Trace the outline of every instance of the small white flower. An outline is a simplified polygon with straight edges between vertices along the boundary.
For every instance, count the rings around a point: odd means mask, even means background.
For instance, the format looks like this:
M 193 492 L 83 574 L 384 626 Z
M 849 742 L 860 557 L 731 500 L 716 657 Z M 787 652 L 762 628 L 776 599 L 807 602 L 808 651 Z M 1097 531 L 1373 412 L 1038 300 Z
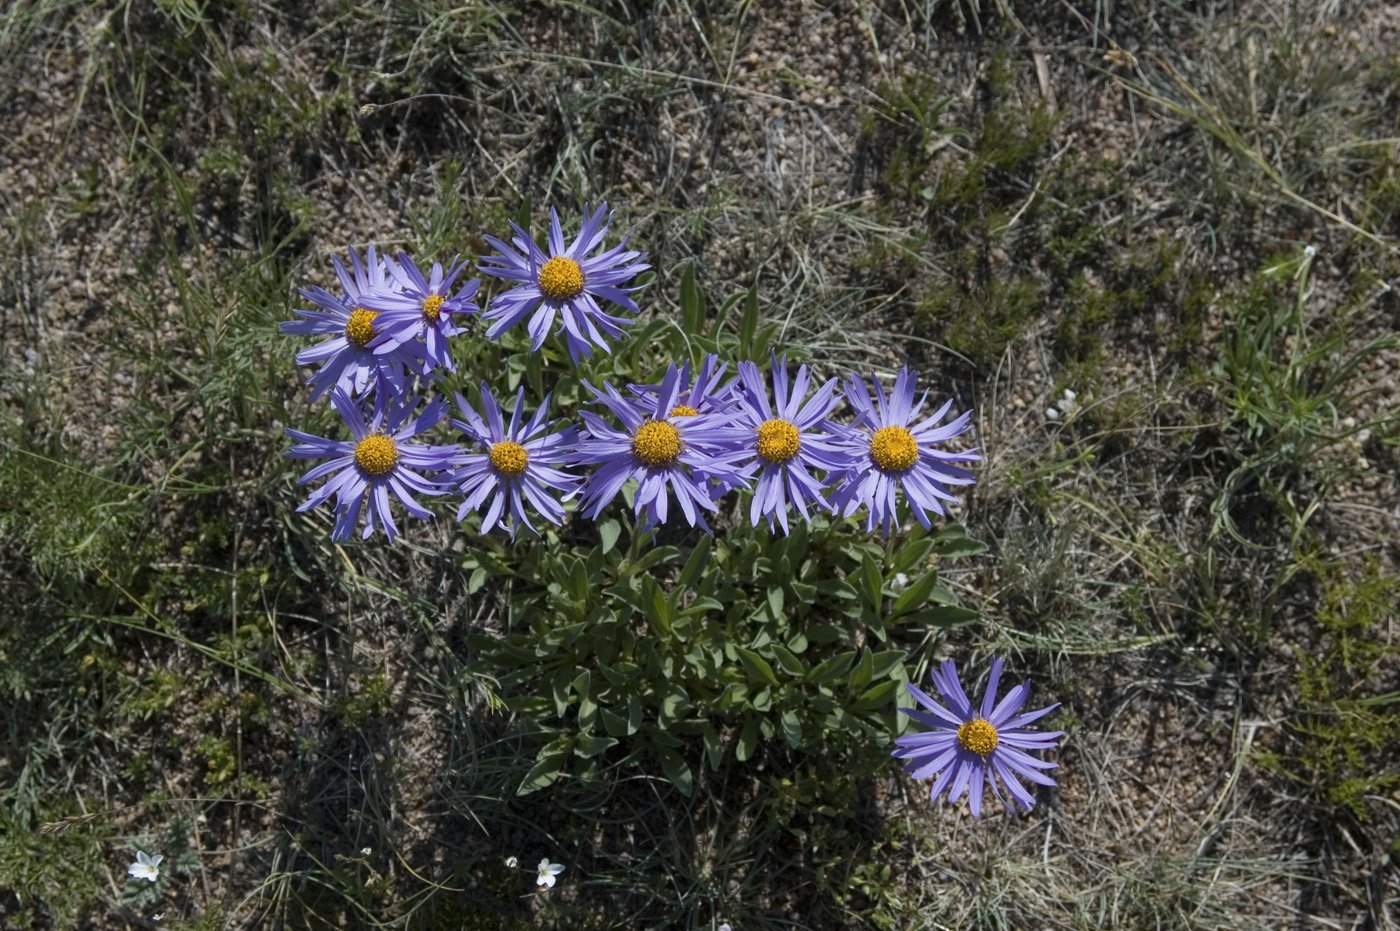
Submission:
M 505 865 L 508 868 L 513 869 L 518 868 L 519 862 L 517 857 L 512 855 L 506 858 Z
M 901 592 L 906 589 L 910 581 L 908 575 L 902 572 L 897 572 L 892 580 L 891 587 L 897 592 Z
M 1067 387 L 1063 392 L 1063 399 L 1072 405 L 1077 398 L 1077 393 Z
M 163 859 L 161 854 L 150 855 L 138 850 L 136 862 L 128 866 L 128 876 L 139 879 L 145 879 L 152 883 L 157 882 L 159 875 L 159 865 Z
M 1058 420 L 1060 416 L 1060 412 L 1054 407 L 1050 407 L 1045 410 L 1046 418 L 1053 421 Z
M 719 925 L 716 931 L 732 931 L 731 925 L 727 921 Z
M 1306 258 L 1311 259 L 1316 256 L 1318 250 L 1313 244 L 1308 244 L 1303 251 Z
M 563 872 L 565 868 L 562 864 L 553 863 L 546 857 L 541 860 L 538 866 L 537 881 L 537 887 L 552 888 L 556 882 L 556 876 Z

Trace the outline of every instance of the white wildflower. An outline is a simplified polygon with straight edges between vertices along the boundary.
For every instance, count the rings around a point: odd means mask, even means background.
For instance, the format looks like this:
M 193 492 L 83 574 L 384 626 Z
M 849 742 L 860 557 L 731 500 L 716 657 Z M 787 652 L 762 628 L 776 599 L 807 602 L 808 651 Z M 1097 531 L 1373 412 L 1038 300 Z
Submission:
M 519 863 L 518 858 L 512 855 L 507 857 L 505 860 L 505 865 L 507 868 L 514 869 L 518 867 Z
M 159 875 L 159 865 L 163 859 L 161 854 L 150 855 L 138 850 L 136 862 L 129 865 L 128 870 L 129 876 L 139 879 L 145 879 L 152 883 L 157 882 Z
M 556 882 L 556 876 L 562 873 L 565 868 L 562 864 L 553 863 L 546 857 L 541 860 L 538 866 L 537 886 L 545 888 L 552 888 Z

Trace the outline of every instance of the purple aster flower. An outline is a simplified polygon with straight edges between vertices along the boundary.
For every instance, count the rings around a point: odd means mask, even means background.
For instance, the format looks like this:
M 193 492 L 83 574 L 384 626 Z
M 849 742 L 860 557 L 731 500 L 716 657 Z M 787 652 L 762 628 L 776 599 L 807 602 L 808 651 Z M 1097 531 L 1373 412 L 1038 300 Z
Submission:
M 348 393 L 336 388 L 330 398 L 352 434 L 352 441 L 332 440 L 289 429 L 285 432 L 298 442 L 285 454 L 293 458 L 330 459 L 306 473 L 299 481 L 304 484 L 329 476 L 333 477 L 310 495 L 297 511 L 306 511 L 335 496 L 336 522 L 332 537 L 337 543 L 348 539 L 359 520 L 363 504 L 366 516 L 364 539 L 381 527 L 391 542 L 398 533 L 390 509 L 390 492 L 413 516 L 430 520 L 432 513 L 417 503 L 413 494 L 441 495 L 448 487 L 419 473 L 438 473 L 450 468 L 458 451 L 456 446 L 432 446 L 408 441 L 439 423 L 447 412 L 446 402 L 439 398 L 428 405 L 419 416 L 409 419 L 418 399 L 389 400 L 382 394 L 376 395 L 373 412 L 368 420 Z
M 736 446 L 737 432 L 718 415 L 673 414 L 679 397 L 680 370 L 672 363 L 654 397 L 645 401 L 627 399 L 607 384 L 601 392 L 589 386 L 599 401 L 624 424 L 620 431 L 592 412 L 579 412 L 586 428 L 573 461 L 598 467 L 584 483 L 582 508 L 591 520 L 615 497 L 629 478 L 639 483 L 634 506 L 645 527 L 666 522 L 668 514 L 668 485 L 689 525 L 709 529 L 701 511 L 716 509 L 714 499 L 727 488 L 744 482 L 738 464 L 744 454 Z
M 735 382 L 720 384 L 728 365 L 715 354 L 708 354 L 702 361 L 693 381 L 690 376 L 690 364 L 688 360 L 681 366 L 676 406 L 670 411 L 670 416 L 693 416 L 718 412 L 729 408 L 734 401 Z M 645 404 L 651 404 L 660 387 L 656 385 L 633 384 L 628 386 L 634 396 Z
M 547 252 L 541 249 L 529 234 L 511 222 L 514 235 L 509 245 L 489 236 L 485 239 L 500 255 L 483 256 L 479 262 L 481 273 L 521 283 L 496 297 L 485 315 L 492 323 L 486 334 L 492 339 L 533 313 L 528 325 L 532 351 L 540 349 L 558 314 L 560 318 L 570 356 L 575 362 L 592 354 L 592 346 L 608 351 L 608 340 L 620 337 L 630 320 L 604 312 L 600 301 L 609 302 L 636 315 L 640 309 L 629 295 L 636 289 L 624 285 L 651 266 L 642 262 L 644 253 L 626 249 L 626 238 L 618 245 L 590 257 L 589 253 L 601 244 L 607 232 L 606 202 L 584 221 L 579 235 L 567 247 L 557 212 L 552 208 Z
M 524 406 L 524 386 L 519 389 L 509 425 L 505 425 L 500 408 L 486 383 L 482 383 L 481 392 L 484 420 L 459 393 L 455 400 L 464 420 L 453 419 L 451 423 L 486 451 L 462 454 L 451 477 L 466 498 L 456 514 L 460 522 L 469 512 L 478 511 L 490 499 L 482 524 L 482 533 L 488 533 L 504 516 L 513 537 L 520 524 L 536 533 L 527 515 L 526 504 L 551 523 L 560 524 L 566 511 L 557 497 L 574 493 L 579 479 L 559 467 L 567 462 L 575 441 L 574 429 L 551 433 L 554 424 L 546 420 L 549 397 L 529 421 L 522 425 Z
M 451 372 L 455 370 L 447 339 L 463 331 L 454 320 L 457 316 L 480 312 L 480 308 L 472 301 L 480 286 L 479 279 L 469 279 L 454 294 L 451 287 L 467 265 L 454 259 L 445 270 L 440 262 L 434 264 L 426 278 L 408 254 L 400 253 L 396 263 L 389 263 L 389 272 L 401 290 L 368 297 L 364 300 L 365 306 L 382 312 L 375 322 L 378 334 L 372 346 L 377 353 L 391 353 L 406 344 L 421 340 L 423 344 L 423 374 L 427 374 L 436 366 Z
M 868 531 L 880 524 L 886 532 L 897 525 L 897 490 L 902 487 L 916 519 L 925 529 L 930 527 L 929 511 L 942 516 L 946 512 L 941 502 L 957 500 L 947 487 L 973 484 L 974 474 L 949 463 L 979 461 L 976 450 L 954 452 L 940 449 L 935 445 L 967 431 L 971 414 L 967 411 L 948 424 L 938 426 L 953 405 L 951 399 L 930 416 L 919 419 L 928 391 L 915 402 L 915 374 L 903 367 L 888 398 L 878 380 L 872 376 L 875 398 L 873 403 L 863 380 L 853 376 L 847 382 L 846 397 L 857 417 L 841 431 L 837 444 L 847 454 L 847 468 L 830 476 L 836 486 L 830 500 L 848 516 L 861 505 L 868 507 Z
M 352 270 L 348 271 L 337 256 L 332 259 L 343 293 L 339 298 L 319 286 L 301 290 L 301 295 L 315 304 L 320 310 L 295 310 L 302 320 L 283 322 L 281 332 L 300 335 L 327 335 L 329 339 L 301 351 L 296 358 L 299 364 L 322 366 L 308 381 L 312 388 L 312 401 L 335 387 L 355 397 L 378 391 L 400 396 L 406 389 L 405 368 L 418 369 L 421 355 L 412 344 L 379 353 L 369 345 L 381 335 L 380 311 L 369 308 L 366 303 L 395 292 L 398 285 L 387 275 L 385 264 L 371 244 L 364 262 L 352 248 L 349 252 Z
M 1015 802 L 1027 811 L 1035 804 L 1035 797 L 1021 784 L 1021 778 L 1046 787 L 1056 783 L 1042 771 L 1058 767 L 1035 757 L 1030 753 L 1054 748 L 1063 732 L 1036 732 L 1026 726 L 1059 707 L 1058 703 L 1031 712 L 1019 713 L 1029 696 L 1029 683 L 1014 687 L 998 704 L 996 697 L 1003 660 L 993 658 L 987 688 L 981 704 L 975 710 L 961 686 L 953 660 L 947 660 L 931 675 L 945 707 L 912 684 L 906 687 L 922 708 L 898 709 L 933 730 L 897 737 L 893 757 L 906 760 L 906 771 L 916 780 L 938 775 L 930 790 L 931 800 L 947 791 L 950 804 L 967 792 L 972 816 L 980 817 L 985 783 L 1004 804 L 1008 804 L 999 787 L 1004 785 Z
M 847 466 L 848 455 L 833 443 L 832 428 L 827 419 L 840 400 L 835 378 L 824 383 L 810 398 L 806 398 L 811 382 L 808 366 L 800 366 L 790 387 L 785 358 L 780 360 L 775 356 L 770 364 L 774 403 L 770 405 L 767 389 L 758 367 L 752 362 L 739 362 L 739 379 L 742 386 L 736 420 L 747 432 L 747 453 L 755 458 L 744 470 L 747 477 L 757 473 L 758 479 L 750 504 L 750 522 L 756 527 L 761 517 L 766 517 L 771 531 L 776 520 L 785 534 L 789 532 L 788 515 L 789 503 L 797 509 L 804 521 L 810 520 L 809 504 L 824 510 L 832 509 L 823 492 L 823 483 L 811 473 L 813 467 L 827 473 Z

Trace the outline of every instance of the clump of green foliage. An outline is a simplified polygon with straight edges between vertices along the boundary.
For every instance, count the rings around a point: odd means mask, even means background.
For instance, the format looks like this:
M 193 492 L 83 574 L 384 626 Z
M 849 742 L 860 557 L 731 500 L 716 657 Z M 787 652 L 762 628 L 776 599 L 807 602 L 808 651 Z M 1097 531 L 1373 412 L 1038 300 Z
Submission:
M 1395 735 L 1400 732 L 1400 693 L 1394 689 L 1393 672 L 1400 660 L 1400 648 L 1386 632 L 1400 598 L 1400 582 L 1371 559 L 1358 574 L 1337 565 L 1321 567 L 1321 594 L 1317 610 L 1317 646 L 1299 650 L 1296 680 L 1298 705 L 1287 724 L 1289 740 L 1283 749 L 1261 755 L 1263 764 L 1307 789 L 1309 798 L 1325 803 L 1321 816 L 1327 821 L 1344 814 L 1363 822 L 1372 820 L 1382 799 L 1400 785 L 1400 762 Z
M 649 532 L 630 530 L 630 546 L 620 549 L 618 522 L 603 521 L 598 544 L 582 553 L 555 546 L 536 546 L 513 560 L 473 553 L 464 566 L 512 580 L 505 634 L 484 636 L 478 644 L 484 671 L 494 669 L 524 727 L 545 742 L 520 791 L 533 791 L 558 779 L 572 756 L 576 775 L 595 775 L 599 760 L 615 748 L 630 760 L 655 756 L 672 782 L 687 795 L 694 791 L 694 765 L 702 758 L 715 770 L 728 758 L 747 762 L 765 740 L 780 739 L 791 749 L 858 757 L 862 772 L 884 761 L 884 747 L 902 727 L 894 712 L 911 656 L 891 635 L 901 629 L 925 632 L 974 619 L 938 581 L 930 556 L 974 548 L 956 525 L 933 536 L 917 535 L 891 553 L 846 527 L 798 525 L 788 538 L 736 527 L 720 538 L 702 537 L 688 549 L 658 543 Z M 909 587 L 895 590 L 894 577 L 907 573 Z
M 1309 305 L 1312 252 L 1304 249 L 1301 254 L 1270 259 L 1235 301 L 1212 377 L 1220 384 L 1235 461 L 1213 506 L 1217 532 L 1223 531 L 1243 543 L 1251 542 L 1240 526 L 1238 515 L 1251 509 L 1251 501 L 1262 501 L 1284 516 L 1287 531 L 1297 539 L 1340 476 L 1322 462 L 1320 454 L 1367 425 L 1342 429 L 1341 416 L 1376 387 L 1362 376 L 1365 363 L 1398 342 L 1392 332 L 1366 338 L 1365 304 L 1316 313 Z
M 1119 222 L 1124 208 L 1123 165 L 1103 154 L 1053 147 L 1062 113 L 1018 84 L 1016 71 L 1004 55 L 994 55 L 985 68 L 978 95 L 969 103 L 925 74 L 884 82 L 864 127 L 864 142 L 878 166 L 885 219 L 905 233 L 874 243 L 861 264 L 912 294 L 917 328 L 976 370 L 996 366 L 1015 342 L 1037 332 L 1039 321 L 1050 319 L 1048 347 L 1078 385 L 1093 385 L 1108 362 L 1107 344 L 1119 331 L 1145 333 L 1179 347 L 1197 340 L 1210 291 L 1174 242 L 1140 242 Z

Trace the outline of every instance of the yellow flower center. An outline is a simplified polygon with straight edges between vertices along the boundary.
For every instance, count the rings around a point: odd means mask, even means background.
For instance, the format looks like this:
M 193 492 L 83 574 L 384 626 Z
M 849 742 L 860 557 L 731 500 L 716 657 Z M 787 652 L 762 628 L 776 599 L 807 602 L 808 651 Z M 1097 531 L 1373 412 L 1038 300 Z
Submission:
M 430 323 L 437 323 L 440 317 L 441 307 L 446 300 L 440 294 L 431 294 L 422 301 L 421 309 L 424 319 Z
M 960 745 L 965 749 L 985 757 L 992 753 L 998 745 L 999 740 L 996 728 L 988 721 L 980 717 L 962 724 L 958 729 L 956 736 Z
M 584 289 L 584 279 L 581 267 L 575 260 L 560 256 L 556 256 L 548 260 L 540 270 L 538 277 L 538 284 L 541 291 L 546 297 L 556 301 L 570 299 L 578 296 Z
M 393 470 L 399 458 L 399 452 L 393 439 L 382 434 L 374 434 L 364 438 L 356 445 L 354 456 L 357 465 L 368 475 L 376 477 L 385 475 Z
M 375 334 L 373 323 L 379 312 L 361 307 L 357 307 L 351 314 L 345 325 L 345 333 L 347 338 L 357 346 L 364 347 L 374 338 Z
M 799 429 L 792 423 L 776 418 L 767 420 L 758 426 L 756 433 L 756 446 L 759 457 L 764 461 L 771 464 L 780 464 L 788 461 L 798 453 L 801 445 Z
M 884 472 L 902 472 L 909 469 L 916 463 L 918 456 L 918 443 L 908 429 L 898 426 L 886 426 L 876 431 L 870 441 L 870 457 L 874 464 Z
M 681 441 L 679 431 L 667 421 L 652 420 L 644 423 L 638 428 L 632 443 L 634 453 L 645 464 L 653 467 L 670 465 L 676 461 L 681 451 Z
M 674 417 L 692 417 L 700 415 L 698 409 L 688 405 L 682 404 L 678 404 L 669 411 L 669 416 Z
M 491 465 L 497 472 L 506 477 L 513 478 L 522 475 L 526 470 L 528 459 L 528 451 L 520 444 L 510 441 L 503 441 L 492 444 L 488 455 Z

